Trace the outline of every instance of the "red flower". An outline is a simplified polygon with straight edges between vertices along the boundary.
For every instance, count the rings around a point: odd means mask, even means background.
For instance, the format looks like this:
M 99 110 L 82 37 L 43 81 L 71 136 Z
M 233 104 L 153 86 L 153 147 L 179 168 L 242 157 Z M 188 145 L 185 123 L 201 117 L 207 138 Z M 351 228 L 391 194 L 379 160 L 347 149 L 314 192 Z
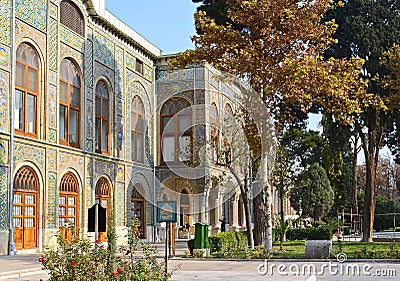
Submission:
M 39 257 L 38 261 L 41 262 L 43 262 L 43 258 L 41 257 Z
M 71 266 L 76 266 L 76 261 L 72 261 L 71 264 Z
M 131 281 L 135 281 L 132 277 Z
M 123 273 L 123 270 L 120 268 L 118 268 L 117 271 L 120 275 L 121 274 Z
M 158 246 L 156 245 L 153 247 L 156 249 L 158 249 Z
M 96 240 L 95 243 L 98 244 L 99 242 L 99 240 Z
M 114 271 L 111 272 L 111 273 L 115 279 L 117 277 L 117 273 Z

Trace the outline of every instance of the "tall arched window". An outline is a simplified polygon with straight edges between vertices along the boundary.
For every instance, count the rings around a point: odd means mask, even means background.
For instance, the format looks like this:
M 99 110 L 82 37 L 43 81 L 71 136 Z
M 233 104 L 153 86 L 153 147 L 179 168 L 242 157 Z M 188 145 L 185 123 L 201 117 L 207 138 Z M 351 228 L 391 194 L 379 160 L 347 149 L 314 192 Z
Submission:
M 137 184 L 133 187 L 131 197 L 131 220 L 135 219 L 134 218 L 138 219 L 139 223 L 140 223 L 139 230 L 139 238 L 144 238 L 146 237 L 145 233 L 146 229 L 145 220 L 145 201 L 143 196 L 144 192 L 144 191 L 143 187 L 139 184 Z
M 60 143 L 76 147 L 79 147 L 80 131 L 80 119 L 81 97 L 81 84 L 79 72 L 74 64 L 68 59 L 64 59 L 61 64 L 60 71 L 60 97 L 59 120 L 59 133 Z
M 210 131 L 211 151 L 211 163 L 215 163 L 218 162 L 219 144 L 219 129 L 218 110 L 216 104 L 213 102 L 210 107 Z
M 109 182 L 105 179 L 107 178 L 101 177 L 98 181 L 95 188 L 95 202 L 99 204 L 104 208 L 106 209 L 106 225 L 108 225 L 108 219 L 110 216 L 111 204 L 110 187 Z M 106 237 L 107 237 L 106 233 L 101 232 L 100 234 L 99 232 L 99 240 L 102 241 L 106 241 Z
M 109 91 L 107 85 L 104 80 L 100 80 L 96 86 L 95 116 L 95 146 L 96 152 L 108 154 L 109 152 Z
M 37 248 L 38 234 L 37 236 L 38 228 L 38 190 L 39 185 L 37 175 L 30 167 L 24 166 L 17 171 L 14 179 L 13 212 L 13 216 L 12 220 L 13 222 L 15 242 L 17 249 Z
M 131 111 L 131 133 L 132 159 L 133 161 L 144 162 L 144 140 L 145 126 L 144 111 L 144 107 L 141 99 L 136 95 L 132 102 Z
M 35 50 L 27 43 L 21 43 L 17 49 L 16 64 L 16 78 L 15 82 L 16 88 L 15 94 L 14 125 L 16 132 L 33 137 L 37 137 L 38 133 L 37 124 L 38 99 L 39 95 L 39 65 L 38 56 Z
M 233 136 L 234 134 L 234 116 L 233 111 L 230 105 L 226 104 L 224 108 L 224 112 L 223 133 L 223 144 L 224 148 L 223 150 L 222 161 L 226 162 L 227 163 L 231 161 L 232 157 L 231 145 Z
M 180 226 L 186 226 L 186 224 L 189 224 L 189 226 L 191 222 L 190 219 L 190 210 L 189 195 L 188 191 L 184 188 L 185 189 L 182 189 L 180 197 Z
M 80 10 L 72 1 L 68 0 L 63 0 L 60 4 L 60 20 L 61 24 L 62 24 L 74 31 L 83 37 L 84 35 L 84 18 Z
M 73 173 L 69 172 L 62 177 L 60 184 L 58 215 L 59 217 L 59 226 L 63 227 L 67 225 L 73 225 L 78 226 L 79 222 L 78 217 L 79 219 L 79 187 L 77 179 Z
M 177 162 L 190 160 L 192 155 L 191 145 L 192 143 L 192 113 L 190 104 L 185 98 L 174 97 L 165 102 L 161 110 L 161 137 L 162 143 L 161 148 L 162 162 Z

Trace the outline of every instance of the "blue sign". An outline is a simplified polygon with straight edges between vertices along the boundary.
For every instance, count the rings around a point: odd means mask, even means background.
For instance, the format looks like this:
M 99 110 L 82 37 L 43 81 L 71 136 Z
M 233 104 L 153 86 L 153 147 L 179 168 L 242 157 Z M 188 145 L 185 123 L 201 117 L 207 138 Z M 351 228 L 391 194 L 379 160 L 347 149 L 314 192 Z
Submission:
M 177 205 L 176 201 L 161 201 L 157 202 L 157 221 L 160 222 L 176 222 L 177 220 L 176 216 L 177 210 Z

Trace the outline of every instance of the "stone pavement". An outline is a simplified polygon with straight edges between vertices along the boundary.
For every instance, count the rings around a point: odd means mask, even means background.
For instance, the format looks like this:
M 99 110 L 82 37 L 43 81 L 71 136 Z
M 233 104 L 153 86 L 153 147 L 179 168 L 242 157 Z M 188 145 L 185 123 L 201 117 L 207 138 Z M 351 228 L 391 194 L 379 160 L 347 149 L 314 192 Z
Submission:
M 186 242 L 177 242 L 176 257 L 169 260 L 168 265 L 169 271 L 178 266 L 181 268 L 176 271 L 172 277 L 172 281 L 187 281 L 191 280 L 208 281 L 219 281 L 223 280 L 236 281 L 254 281 L 258 280 L 281 281 L 338 281 L 378 281 L 382 280 L 389 281 L 399 280 L 400 272 L 400 260 L 392 262 L 380 261 L 348 261 L 344 263 L 338 263 L 337 261 L 319 260 L 270 260 L 266 264 L 264 260 L 233 260 L 188 259 L 184 258 L 184 252 L 186 249 Z M 25 254 L 27 255 L 5 256 L 0 256 L 0 280 L 30 281 L 49 280 L 47 272 L 41 269 L 41 265 L 38 261 L 39 254 Z M 161 259 L 164 255 L 164 244 L 156 244 L 157 245 Z M 310 275 L 310 268 L 315 268 L 316 276 Z

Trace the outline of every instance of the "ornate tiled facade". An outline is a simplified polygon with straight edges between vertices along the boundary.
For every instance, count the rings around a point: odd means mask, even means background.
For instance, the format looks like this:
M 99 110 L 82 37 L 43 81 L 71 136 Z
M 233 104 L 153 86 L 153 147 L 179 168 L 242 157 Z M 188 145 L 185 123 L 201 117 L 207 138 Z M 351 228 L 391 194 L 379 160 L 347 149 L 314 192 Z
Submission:
M 19 18 L 25 21 L 42 31 L 46 31 L 47 23 L 47 0 L 16 0 L 16 13 Z
M 154 204 L 163 193 L 153 194 L 161 190 L 161 182 L 177 183 L 174 189 L 188 188 L 189 192 L 195 193 L 199 183 L 181 178 L 160 163 L 159 111 L 165 101 L 176 95 L 186 98 L 192 105 L 204 105 L 208 99 L 208 90 L 219 85 L 216 81 L 207 82 L 208 68 L 187 69 L 171 73 L 166 72 L 166 67 L 158 62 L 163 60 L 160 50 L 140 36 L 127 41 L 128 34 L 121 36 L 123 31 L 112 33 L 114 29 L 108 26 L 119 19 L 111 19 L 100 10 L 94 13 L 92 9 L 100 6 L 106 0 L 72 0 L 83 16 L 84 26 L 81 34 L 60 23 L 60 0 L 17 0 L 16 41 L 17 46 L 24 41 L 38 53 L 39 71 L 37 135 L 23 134 L 10 130 L 10 66 L 11 40 L 11 0 L 0 0 L 0 23 L 2 27 L 0 32 L 0 255 L 7 246 L 1 244 L 8 239 L 8 210 L 7 193 L 9 186 L 7 182 L 9 158 L 13 155 L 13 176 L 21 167 L 29 166 L 38 178 L 37 194 L 39 203 L 37 218 L 41 221 L 37 230 L 37 248 L 49 242 L 47 233 L 58 227 L 58 199 L 61 179 L 67 173 L 71 173 L 77 178 L 80 202 L 77 210 L 81 218 L 80 227 L 86 230 L 87 220 L 87 209 L 95 203 L 95 187 L 101 177 L 109 183 L 111 200 L 115 205 L 117 226 L 121 228 L 128 227 L 130 222 L 132 192 L 135 185 L 140 184 L 144 190 L 146 227 L 147 239 L 154 240 Z M 81 92 L 79 130 L 79 143 L 75 148 L 59 140 L 60 106 L 60 62 L 66 58 L 71 60 L 79 71 Z M 101 79 L 105 80 L 109 91 L 109 111 L 108 152 L 104 153 L 95 152 L 96 124 L 96 83 Z M 142 100 L 145 112 L 144 163 L 135 163 L 131 158 L 131 130 L 132 126 L 131 113 L 132 100 L 136 95 Z M 206 140 L 204 124 L 193 130 L 196 140 L 203 144 Z M 194 199 L 190 210 L 197 214 L 202 207 Z M 200 110 L 193 115 L 205 122 L 206 114 Z M 136 71 L 137 61 L 143 62 L 143 74 Z M 12 132 L 14 136 L 13 153 L 10 153 L 10 136 Z M 193 215 L 193 223 L 199 220 L 198 215 Z M 158 66 L 160 71 L 155 71 Z

